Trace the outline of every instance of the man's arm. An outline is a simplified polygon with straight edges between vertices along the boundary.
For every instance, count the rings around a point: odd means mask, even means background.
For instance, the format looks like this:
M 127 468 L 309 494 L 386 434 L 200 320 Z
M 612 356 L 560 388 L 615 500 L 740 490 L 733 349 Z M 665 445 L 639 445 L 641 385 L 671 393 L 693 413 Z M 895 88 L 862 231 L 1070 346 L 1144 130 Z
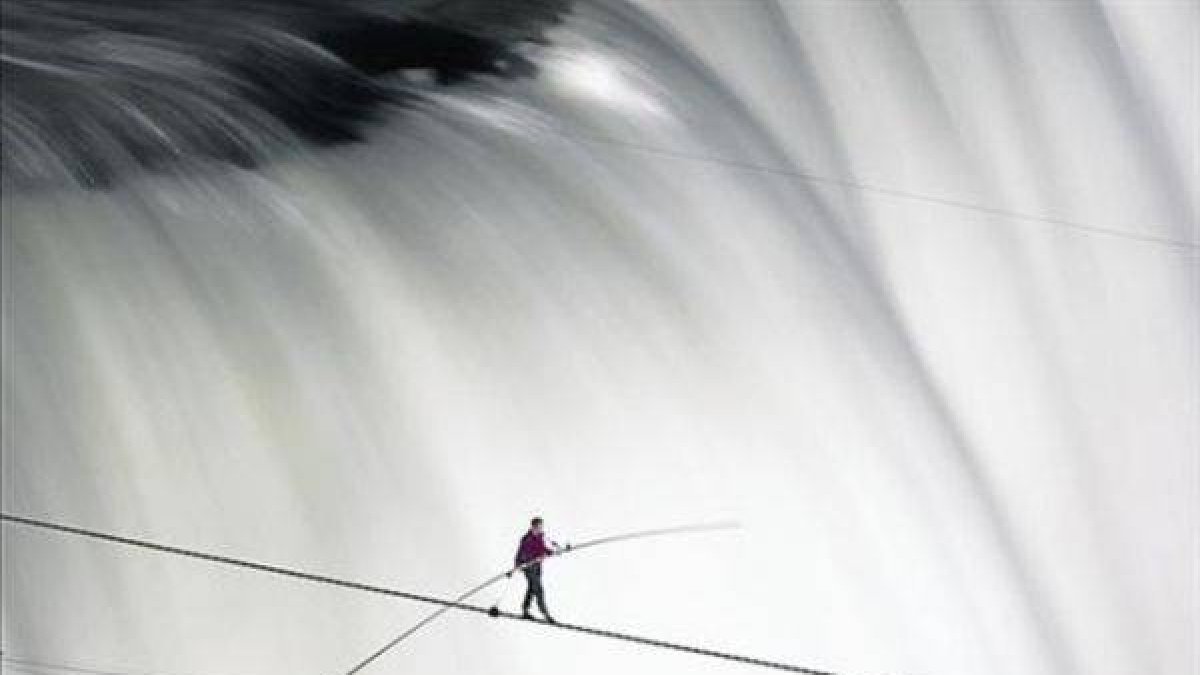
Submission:
M 521 555 L 524 548 L 524 538 L 519 542 L 517 550 L 514 556 L 513 568 L 518 568 L 521 564 Z M 506 573 L 506 577 L 511 578 L 512 572 L 511 570 Z

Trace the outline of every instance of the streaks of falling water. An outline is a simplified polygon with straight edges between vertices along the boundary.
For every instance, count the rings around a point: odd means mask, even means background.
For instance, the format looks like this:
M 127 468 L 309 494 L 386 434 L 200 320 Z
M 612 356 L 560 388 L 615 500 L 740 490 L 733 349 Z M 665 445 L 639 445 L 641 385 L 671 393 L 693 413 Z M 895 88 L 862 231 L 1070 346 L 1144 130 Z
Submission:
M 1195 597 L 1188 572 L 1196 528 L 1197 317 L 1194 196 L 1185 192 L 1196 98 L 1179 93 L 1196 67 L 1194 7 L 1164 3 L 1139 9 L 1086 5 L 731 3 L 582 4 L 538 56 L 541 75 L 531 82 L 479 82 L 394 115 L 362 144 L 300 154 L 254 171 L 209 169 L 193 177 L 143 175 L 115 189 L 4 195 L 4 509 L 433 591 L 453 589 L 510 555 L 512 532 L 531 511 L 544 511 L 552 529 L 601 531 L 727 515 L 749 526 L 739 545 L 664 544 L 635 564 L 603 556 L 549 569 L 550 597 L 559 613 L 850 672 L 977 673 L 1176 673 L 1194 658 Z M 420 611 L 26 534 L 4 532 L 5 651 L 174 672 L 333 672 L 370 651 Z M 379 666 L 383 672 L 534 672 L 548 660 L 571 658 L 572 672 L 695 672 L 702 663 L 461 621 Z

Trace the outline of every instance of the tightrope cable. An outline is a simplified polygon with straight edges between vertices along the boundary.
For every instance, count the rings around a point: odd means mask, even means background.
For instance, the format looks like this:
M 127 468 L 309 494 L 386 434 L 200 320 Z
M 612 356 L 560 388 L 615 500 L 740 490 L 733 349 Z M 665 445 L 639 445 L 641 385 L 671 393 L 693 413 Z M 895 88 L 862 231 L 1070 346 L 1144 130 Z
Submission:
M 569 631 L 739 663 L 747 665 L 806 675 L 838 675 L 837 673 L 706 648 L 569 623 L 553 623 L 526 620 L 514 613 L 495 611 L 488 608 L 427 595 L 332 577 L 274 565 L 209 553 L 46 521 L 0 513 L 1 521 L 180 556 L 364 592 L 456 609 L 467 612 L 519 621 L 545 628 Z
M 486 609 L 465 605 L 459 605 L 451 601 L 430 596 L 326 576 L 289 568 L 176 547 L 163 544 L 49 522 L 6 514 L 0 514 L 0 518 L 4 521 L 135 547 L 216 563 L 240 567 L 298 579 L 418 602 L 459 608 L 465 611 L 479 611 L 486 614 Z
M 126 670 L 111 666 L 101 667 L 76 663 L 70 663 L 60 662 L 46 658 L 37 658 L 25 656 L 13 656 L 5 654 L 0 656 L 0 662 L 6 664 L 4 668 L 15 670 L 19 668 L 30 673 L 44 673 L 48 672 L 65 673 L 73 673 L 85 675 L 169 675 L 161 671 Z

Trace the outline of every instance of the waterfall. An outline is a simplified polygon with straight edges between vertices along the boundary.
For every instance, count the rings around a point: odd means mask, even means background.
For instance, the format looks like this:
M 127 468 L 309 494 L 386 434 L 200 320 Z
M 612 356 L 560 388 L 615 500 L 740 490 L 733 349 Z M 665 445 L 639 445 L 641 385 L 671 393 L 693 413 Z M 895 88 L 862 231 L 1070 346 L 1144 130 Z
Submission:
M 335 142 L 315 142 L 256 112 L 238 127 L 256 156 L 241 162 L 200 141 L 178 161 L 106 161 L 103 180 L 34 168 L 6 186 L 3 208 L 3 511 L 448 597 L 507 564 L 528 517 L 543 514 L 552 537 L 568 540 L 711 519 L 737 519 L 741 531 L 617 546 L 546 563 L 547 598 L 558 617 L 857 675 L 1173 675 L 1197 659 L 1196 539 L 1200 493 L 1200 280 L 1197 275 L 1197 9 L 1194 4 L 697 2 L 576 2 L 539 41 L 513 47 L 537 72 L 446 79 L 413 69 L 370 75 L 372 110 Z M 341 673 L 421 616 L 427 608 L 7 526 L 3 528 L 3 653 L 97 669 L 195 675 Z M 374 673 L 742 673 L 741 667 L 470 616 L 449 616 L 371 666 Z M 55 167 L 46 141 L 5 166 Z

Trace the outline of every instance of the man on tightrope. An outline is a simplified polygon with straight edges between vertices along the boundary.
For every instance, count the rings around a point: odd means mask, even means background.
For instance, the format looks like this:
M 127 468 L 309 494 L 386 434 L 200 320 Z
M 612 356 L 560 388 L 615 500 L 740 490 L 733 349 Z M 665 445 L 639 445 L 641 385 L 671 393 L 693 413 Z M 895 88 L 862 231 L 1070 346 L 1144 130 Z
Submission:
M 529 530 L 521 539 L 515 558 L 515 567 L 522 569 L 527 581 L 527 587 L 522 606 L 522 617 L 526 619 L 535 618 L 529 613 L 531 602 L 536 599 L 538 607 L 547 622 L 554 623 L 554 619 L 547 611 L 542 580 L 541 560 L 562 551 L 556 544 L 547 545 L 543 529 L 544 520 L 540 517 L 533 517 Z

